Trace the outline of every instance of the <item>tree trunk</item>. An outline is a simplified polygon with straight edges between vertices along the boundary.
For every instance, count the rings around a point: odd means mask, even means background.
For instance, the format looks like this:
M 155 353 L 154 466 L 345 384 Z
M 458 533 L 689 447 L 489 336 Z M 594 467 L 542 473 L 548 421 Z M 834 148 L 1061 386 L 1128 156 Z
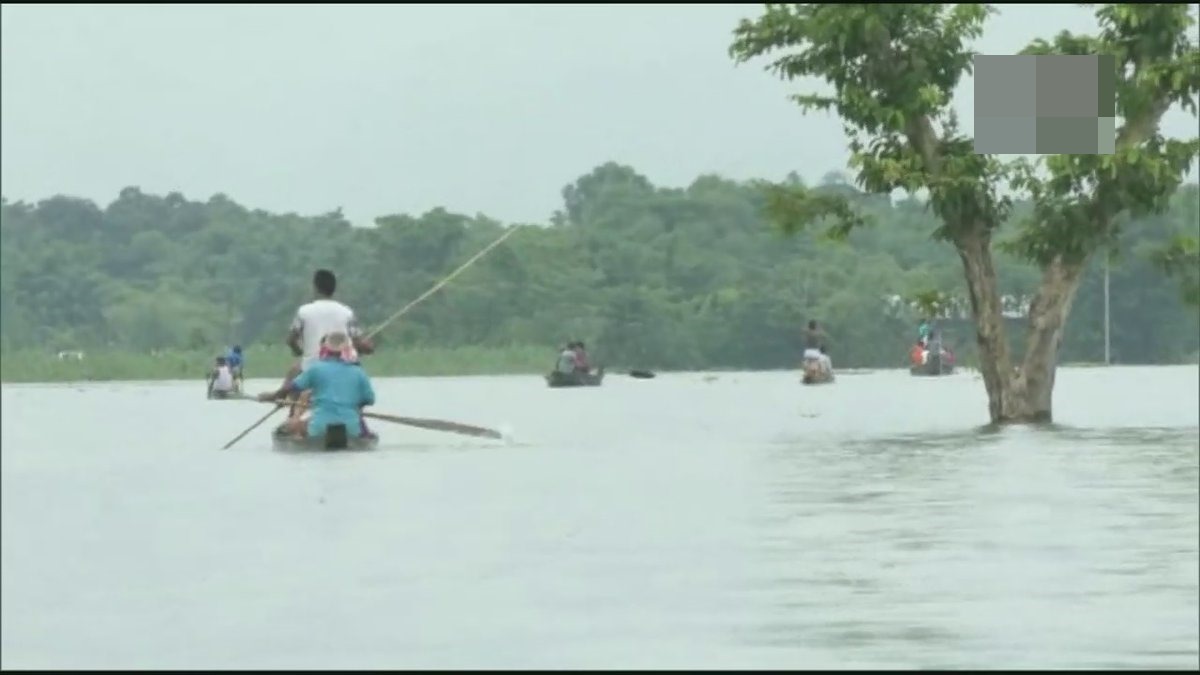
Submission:
M 1066 319 L 1082 279 L 1083 267 L 1087 261 L 1069 262 L 1056 258 L 1043 267 L 1043 279 L 1028 312 L 1028 338 L 1022 367 L 1015 377 L 1015 389 L 1021 394 L 1014 399 L 1016 407 L 1008 412 L 1008 419 L 1002 421 L 1045 423 L 1052 421 L 1052 397 L 1056 373 L 1058 352 Z
M 1013 372 L 1004 327 L 1001 303 L 990 247 L 990 233 L 980 228 L 975 228 L 966 234 L 956 238 L 955 244 L 963 265 L 974 319 L 976 326 L 979 351 L 979 366 L 988 396 L 990 418 L 995 423 L 1006 421 L 1013 406 Z
M 1006 339 L 1000 300 L 988 233 L 976 231 L 958 238 L 955 243 L 963 264 L 977 331 L 980 366 L 988 396 L 991 422 L 999 424 L 1024 423 L 1046 423 L 1052 421 L 1052 397 L 1059 349 L 1064 325 L 1082 278 L 1085 261 L 1067 262 L 1058 257 L 1043 267 L 1043 279 L 1028 312 L 1028 340 L 1020 370 L 1013 367 Z

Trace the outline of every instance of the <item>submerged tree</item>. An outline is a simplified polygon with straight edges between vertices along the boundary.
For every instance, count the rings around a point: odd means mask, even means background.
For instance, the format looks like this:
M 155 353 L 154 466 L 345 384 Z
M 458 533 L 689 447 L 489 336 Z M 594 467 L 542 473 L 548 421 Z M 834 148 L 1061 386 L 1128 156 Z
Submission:
M 1116 115 L 1122 119 L 1113 155 L 1052 155 L 1038 162 L 1003 163 L 993 156 L 975 154 L 972 139 L 961 134 L 950 103 L 959 79 L 970 71 L 974 55 L 965 43 L 979 36 L 991 7 L 981 4 L 767 5 L 762 17 L 738 25 L 730 54 L 739 62 L 773 54 L 769 68 L 785 80 L 814 76 L 833 88 L 832 95 L 801 95 L 794 98 L 806 110 L 836 111 L 845 124 L 858 184 L 868 192 L 888 194 L 897 189 L 928 192 L 928 204 L 941 222 L 933 237 L 952 243 L 961 261 L 976 326 L 980 368 L 988 394 L 990 418 L 997 423 L 1050 421 L 1058 349 L 1065 321 L 1089 258 L 1115 242 L 1121 217 L 1164 211 L 1200 147 L 1198 139 L 1168 140 L 1159 133 L 1159 121 L 1170 106 L 1178 104 L 1196 114 L 1195 97 L 1200 90 L 1200 55 L 1190 38 L 1194 21 L 1186 4 L 1106 4 L 1096 10 L 1102 30 L 1098 38 L 1061 33 L 1050 43 L 1038 41 L 1025 51 L 1032 54 L 1110 54 L 1116 59 Z M 1043 276 L 1029 310 L 1025 354 L 1017 366 L 1008 349 L 993 251 L 995 233 L 1010 217 L 1011 200 L 1000 193 L 1006 183 L 1033 201 L 1033 214 L 1021 219 L 1019 233 L 1005 248 L 1038 265 Z M 838 194 L 790 185 L 768 186 L 768 215 L 787 232 L 821 221 L 833 221 L 830 234 L 843 236 L 865 220 Z

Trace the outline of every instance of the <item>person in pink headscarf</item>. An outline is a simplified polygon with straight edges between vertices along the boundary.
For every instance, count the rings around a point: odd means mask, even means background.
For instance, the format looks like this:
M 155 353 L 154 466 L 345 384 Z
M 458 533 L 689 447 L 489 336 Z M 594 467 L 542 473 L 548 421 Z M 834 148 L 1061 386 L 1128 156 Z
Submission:
M 361 363 L 357 351 L 352 342 L 347 342 L 339 349 L 331 349 L 325 340 L 323 340 L 319 351 L 320 359 L 334 358 L 348 364 L 355 365 L 361 367 Z M 368 428 L 365 418 L 360 411 L 360 422 L 362 431 L 361 436 L 366 437 L 375 435 Z
M 301 436 L 314 434 L 315 429 L 310 423 L 314 412 L 310 406 L 313 390 L 306 371 L 278 392 L 263 394 L 260 400 L 279 400 L 289 391 L 302 391 L 291 416 L 280 428 L 284 432 Z M 319 346 L 317 364 L 333 362 L 337 362 L 361 368 L 357 353 L 350 339 L 342 333 L 335 332 L 323 337 Z M 360 435 L 366 437 L 375 435 L 367 428 L 361 407 L 359 407 L 358 421 L 360 428 Z M 374 394 L 371 390 L 368 405 L 374 402 Z
M 361 365 L 357 351 L 351 342 L 344 343 L 339 349 L 333 349 L 328 345 L 328 341 L 323 338 L 319 350 L 319 359 L 335 358 L 349 364 Z

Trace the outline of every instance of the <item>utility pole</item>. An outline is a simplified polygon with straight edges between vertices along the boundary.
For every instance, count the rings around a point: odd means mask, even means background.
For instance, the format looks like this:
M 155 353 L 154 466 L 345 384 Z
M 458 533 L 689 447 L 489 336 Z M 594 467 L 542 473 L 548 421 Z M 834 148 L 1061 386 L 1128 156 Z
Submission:
M 1110 262 L 1109 257 L 1106 253 L 1105 261 L 1103 290 L 1104 300 L 1104 362 L 1106 366 L 1111 364 L 1110 337 L 1110 278 Z

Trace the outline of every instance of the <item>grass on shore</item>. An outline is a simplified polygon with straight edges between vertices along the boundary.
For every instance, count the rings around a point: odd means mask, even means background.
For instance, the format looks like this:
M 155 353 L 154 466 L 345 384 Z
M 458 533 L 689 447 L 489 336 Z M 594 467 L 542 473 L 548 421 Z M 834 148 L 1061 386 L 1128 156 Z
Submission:
M 85 352 L 83 360 L 59 360 L 57 355 L 35 350 L 5 352 L 0 358 L 0 381 L 8 383 L 143 380 L 203 380 L 212 367 L 217 350 L 195 351 L 166 351 L 156 355 L 117 351 Z M 527 374 L 547 372 L 553 365 L 556 353 L 553 348 L 533 346 L 505 347 L 417 348 L 386 350 L 363 358 L 372 377 Z M 258 346 L 245 348 L 245 377 L 250 378 L 281 378 L 295 359 L 285 347 Z

